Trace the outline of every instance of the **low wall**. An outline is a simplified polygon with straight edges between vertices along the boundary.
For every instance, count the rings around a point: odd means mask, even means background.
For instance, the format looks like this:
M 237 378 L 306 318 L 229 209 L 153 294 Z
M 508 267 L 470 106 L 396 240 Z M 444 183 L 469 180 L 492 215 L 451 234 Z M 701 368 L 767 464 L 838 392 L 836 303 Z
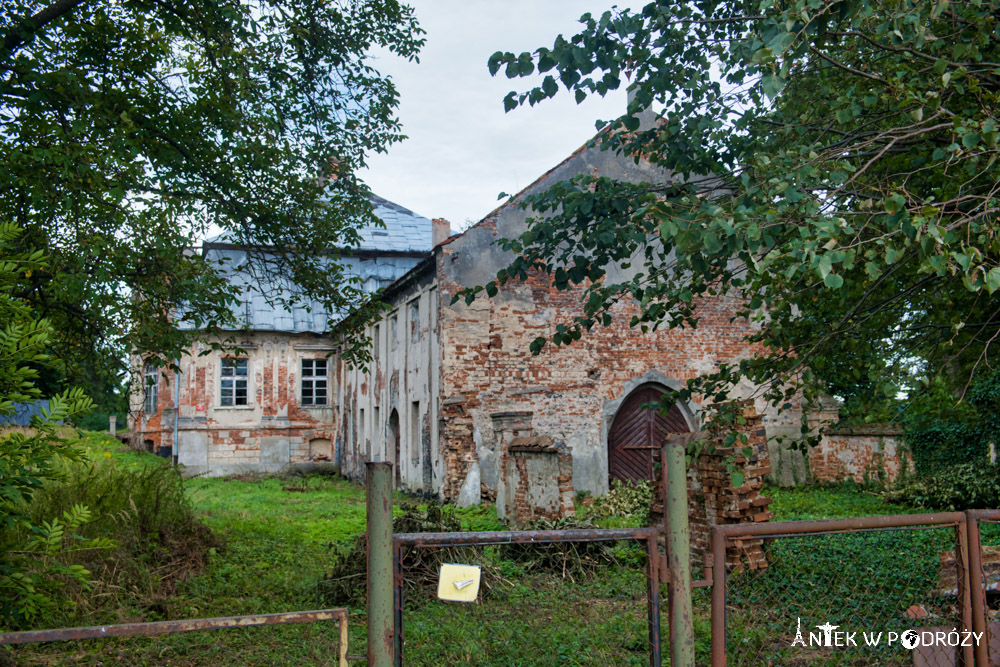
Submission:
M 744 428 L 749 437 L 746 446 L 753 450 L 749 459 L 737 454 L 736 449 L 723 447 L 717 441 L 714 453 L 701 455 L 696 463 L 688 468 L 689 520 L 692 557 L 694 562 L 702 563 L 710 548 L 710 528 L 715 525 L 769 521 L 773 516 L 768 508 L 772 500 L 761 495 L 765 477 L 770 471 L 766 434 L 759 415 L 749 409 L 743 415 L 747 422 Z M 729 550 L 728 555 L 734 566 L 738 561 L 749 567 L 766 567 L 761 540 L 749 538 L 741 541 L 738 549 Z M 665 525 L 662 502 L 663 468 L 657 464 L 655 484 L 657 491 L 651 511 L 651 525 Z M 734 465 L 744 476 L 742 486 L 734 487 L 732 483 L 732 473 L 726 463 Z M 661 535 L 661 553 L 666 554 L 665 535 Z
M 502 496 L 497 505 L 499 517 L 518 527 L 539 518 L 556 519 L 574 515 L 574 495 L 572 477 L 572 456 L 566 447 L 555 443 L 552 438 L 546 436 L 516 437 L 509 445 L 505 462 L 505 483 L 502 488 Z
M 780 486 L 792 486 L 808 483 L 832 483 L 850 481 L 861 483 L 872 481 L 888 484 L 894 483 L 903 471 L 913 472 L 913 461 L 905 445 L 901 428 L 894 425 L 879 424 L 859 427 L 836 429 L 824 433 L 819 444 L 804 452 L 791 449 L 788 444 L 770 443 L 769 447 L 772 466 L 770 481 Z

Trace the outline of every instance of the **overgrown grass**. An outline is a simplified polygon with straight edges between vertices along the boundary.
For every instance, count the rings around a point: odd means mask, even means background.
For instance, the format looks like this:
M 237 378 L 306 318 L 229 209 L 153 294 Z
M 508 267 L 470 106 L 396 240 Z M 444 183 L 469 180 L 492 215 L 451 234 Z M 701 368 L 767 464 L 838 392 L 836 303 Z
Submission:
M 930 510 L 897 504 L 890 504 L 882 494 L 852 483 L 818 486 L 803 486 L 787 488 L 777 487 L 766 487 L 761 494 L 774 500 L 771 508 L 777 521 L 827 519 L 866 516 L 905 514 Z
M 407 665 L 469 664 L 488 665 L 647 664 L 646 588 L 641 552 L 622 548 L 618 564 L 590 574 L 565 576 L 549 567 L 541 570 L 491 549 L 482 553 L 496 565 L 503 581 L 477 604 L 440 603 L 429 593 L 409 594 L 404 612 Z M 135 613 L 134 621 L 318 609 L 317 583 L 365 527 L 364 488 L 334 477 L 249 477 L 241 479 L 198 478 L 186 481 L 187 496 L 201 521 L 212 530 L 219 544 L 208 553 L 206 567 L 199 575 L 178 582 L 161 610 Z M 188 634 L 152 639 L 92 641 L 16 649 L 19 664 L 126 664 L 302 665 L 336 664 L 336 628 L 330 623 Z M 772 507 L 779 519 L 827 518 L 901 512 L 901 508 L 854 487 L 766 490 L 776 500 Z M 831 577 L 856 558 L 848 545 L 832 552 L 833 561 L 811 558 L 808 548 L 788 560 L 803 568 L 824 566 Z M 464 530 L 502 530 L 491 506 L 454 509 Z M 695 594 L 698 664 L 708 660 L 708 590 L 700 589 Z M 794 603 L 789 588 L 776 579 L 756 590 L 773 612 L 787 617 L 781 606 Z M 351 654 L 363 655 L 365 639 L 364 609 L 359 605 L 351 607 Z M 117 452 L 117 443 L 105 441 L 109 456 L 130 466 L 159 465 L 163 462 L 149 455 Z M 817 571 L 773 568 L 771 574 L 820 582 Z M 120 615 L 109 613 L 88 619 L 89 623 L 116 622 Z M 896 546 L 884 544 L 876 547 L 905 564 Z M 634 524 L 613 516 L 599 522 L 605 525 Z M 752 641 L 766 642 L 763 622 L 755 622 L 760 630 Z M 751 601 L 750 592 L 734 591 L 735 600 Z M 398 496 L 397 505 L 422 503 Z M 857 567 L 873 561 L 862 552 Z M 665 596 L 662 635 L 667 636 Z M 852 570 L 846 575 L 858 579 L 862 573 Z
M 79 461 L 63 461 L 59 470 L 62 479 L 51 481 L 36 491 L 26 513 L 36 527 L 75 513 L 84 505 L 92 519 L 69 532 L 62 540 L 68 550 L 39 557 L 39 562 L 81 566 L 90 571 L 91 587 L 81 586 L 77 580 L 61 577 L 60 604 L 35 620 L 36 625 L 54 626 L 73 625 L 99 616 L 107 622 L 127 622 L 137 617 L 161 617 L 179 581 L 204 567 L 208 548 L 214 544 L 209 530 L 199 523 L 187 497 L 180 473 L 161 460 L 146 460 L 139 456 L 111 454 L 102 438 L 91 434 L 82 439 L 88 455 Z M 23 527 L 2 535 L 4 553 L 21 551 L 31 537 Z M 114 543 L 102 548 L 78 550 L 73 545 L 96 538 L 106 538 Z

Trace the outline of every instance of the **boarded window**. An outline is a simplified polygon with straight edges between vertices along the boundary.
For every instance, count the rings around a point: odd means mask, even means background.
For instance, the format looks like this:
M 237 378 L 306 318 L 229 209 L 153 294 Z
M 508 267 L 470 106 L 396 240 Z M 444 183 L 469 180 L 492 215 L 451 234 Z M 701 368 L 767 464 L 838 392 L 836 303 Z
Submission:
M 220 405 L 225 406 L 248 406 L 248 360 L 244 358 L 223 358 L 221 364 Z
M 301 405 L 306 406 L 328 406 L 328 359 L 302 359 L 301 388 Z

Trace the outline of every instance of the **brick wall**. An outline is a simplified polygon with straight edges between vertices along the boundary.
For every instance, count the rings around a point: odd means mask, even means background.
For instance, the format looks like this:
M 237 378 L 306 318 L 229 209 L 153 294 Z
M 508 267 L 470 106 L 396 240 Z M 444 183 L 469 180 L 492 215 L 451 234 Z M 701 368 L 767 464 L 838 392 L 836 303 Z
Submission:
M 642 381 L 679 389 L 688 380 L 758 353 L 745 338 L 755 330 L 755 323 L 733 318 L 742 301 L 734 294 L 714 296 L 699 303 L 700 322 L 697 329 L 662 329 L 645 332 L 628 325 L 638 310 L 636 302 L 625 298 L 615 306 L 611 325 L 596 327 L 570 346 L 557 348 L 550 344 L 538 355 L 531 355 L 530 345 L 538 336 L 551 340 L 558 324 L 571 323 L 581 312 L 582 289 L 557 290 L 547 274 L 530 273 L 525 281 L 511 281 L 493 298 L 478 297 L 471 305 L 450 300 L 458 291 L 486 283 L 513 259 L 496 245 L 497 238 L 517 238 L 531 213 L 509 202 L 465 232 L 436 248 L 435 277 L 439 295 L 440 389 L 446 433 L 442 433 L 445 472 L 440 494 L 444 500 L 455 500 L 467 479 L 478 473 L 481 479 L 481 498 L 491 499 L 504 470 L 491 415 L 498 412 L 533 411 L 535 432 L 545 434 L 564 444 L 572 454 L 575 488 L 598 495 L 608 490 L 607 433 L 619 402 Z M 668 177 L 654 166 L 593 149 L 583 149 L 527 188 L 525 193 L 540 191 L 560 180 L 584 173 L 653 183 Z M 607 281 L 627 280 L 638 267 L 609 267 Z M 691 429 L 699 428 L 699 403 L 681 406 Z M 766 413 L 764 426 L 770 430 L 779 417 Z M 449 431 L 448 421 L 459 415 L 462 423 Z M 750 396 L 754 387 L 740 387 L 738 391 Z M 763 401 L 756 407 L 765 412 Z
M 703 562 L 710 548 L 710 528 L 715 525 L 769 521 L 774 516 L 768 508 L 772 500 L 761 495 L 764 479 L 770 471 L 766 438 L 761 416 L 752 407 L 743 412 L 747 422 L 744 428 L 749 437 L 746 445 L 754 450 L 750 460 L 737 453 L 735 449 L 721 446 L 724 433 L 710 439 L 717 445 L 712 454 L 702 454 L 694 465 L 689 467 L 687 475 L 691 550 L 694 562 Z M 734 567 L 739 563 L 752 568 L 766 567 L 761 540 L 747 538 L 735 544 L 736 548 L 728 551 L 729 566 Z M 657 465 L 655 484 L 657 491 L 651 513 L 653 525 L 666 526 L 663 505 L 663 468 Z M 731 471 L 725 466 L 728 460 L 745 475 L 741 487 L 733 487 Z M 666 554 L 666 537 L 664 533 L 660 538 L 661 553 Z
M 852 480 L 859 483 L 870 481 L 894 483 L 904 469 L 910 473 L 914 473 L 913 460 L 905 446 L 901 428 L 891 425 L 872 425 L 862 427 L 832 430 L 824 433 L 819 444 L 809 450 L 809 472 L 813 480 L 820 482 L 838 482 Z
M 554 520 L 573 515 L 575 511 L 572 472 L 572 459 L 567 449 L 546 436 L 523 436 L 513 439 L 508 448 L 504 468 L 504 496 L 498 503 L 499 514 L 514 526 L 522 526 L 527 523 L 542 518 Z

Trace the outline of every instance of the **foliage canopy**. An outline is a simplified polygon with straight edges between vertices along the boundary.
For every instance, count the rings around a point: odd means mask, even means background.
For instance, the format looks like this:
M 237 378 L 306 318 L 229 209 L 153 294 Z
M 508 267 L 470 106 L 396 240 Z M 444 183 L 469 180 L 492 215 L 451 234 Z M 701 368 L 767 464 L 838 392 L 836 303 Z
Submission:
M 748 2 L 716 0 L 658 1 L 637 11 L 617 10 L 582 17 L 580 33 L 530 53 L 495 53 L 489 70 L 513 78 L 542 76 L 540 84 L 504 99 L 507 110 L 557 95 L 561 85 L 580 100 L 621 87 L 629 75 L 634 86 L 626 115 L 608 124 L 596 140 L 605 148 L 644 158 L 674 172 L 675 180 L 666 187 L 639 186 L 584 176 L 529 198 L 527 204 L 541 214 L 521 237 L 504 243 L 517 257 L 485 290 L 538 269 L 552 273 L 556 286 L 586 291 L 580 315 L 556 330 L 555 344 L 568 344 L 593 327 L 610 323 L 614 303 L 632 296 L 642 311 L 630 324 L 644 328 L 697 326 L 703 298 L 727 294 L 741 297 L 737 318 L 753 324 L 749 341 L 761 344 L 761 354 L 693 380 L 682 393 L 726 398 L 735 384 L 748 379 L 780 406 L 800 387 L 808 399 L 825 386 L 863 410 L 892 397 L 915 376 L 939 374 L 960 394 L 974 374 L 995 365 L 1000 323 L 1000 238 L 998 234 L 1000 43 L 998 2 L 803 0 Z M 615 283 L 605 279 L 607 265 L 640 265 L 636 277 Z M 652 108 L 661 116 L 647 128 L 639 119 Z
M 13 220 L 25 230 L 25 242 L 47 252 L 50 269 L 31 273 L 19 286 L 19 297 L 30 301 L 60 332 L 55 350 L 79 368 L 96 359 L 112 374 L 131 346 L 172 359 L 190 342 L 166 317 L 179 302 L 185 305 L 183 316 L 205 331 L 234 330 L 230 306 L 241 298 L 213 266 L 187 250 L 208 233 L 222 231 L 232 243 L 250 248 L 250 268 L 286 275 L 333 312 L 346 310 L 364 295 L 336 260 L 340 249 L 356 246 L 359 226 L 375 223 L 367 187 L 354 176 L 367 157 L 401 138 L 395 111 L 399 98 L 393 82 L 373 68 L 367 53 L 380 46 L 404 58 L 414 59 L 424 39 L 410 8 L 395 0 L 250 0 L 87 2 L 79 0 L 14 0 L 4 3 L 0 21 L 0 137 L 0 218 Z

